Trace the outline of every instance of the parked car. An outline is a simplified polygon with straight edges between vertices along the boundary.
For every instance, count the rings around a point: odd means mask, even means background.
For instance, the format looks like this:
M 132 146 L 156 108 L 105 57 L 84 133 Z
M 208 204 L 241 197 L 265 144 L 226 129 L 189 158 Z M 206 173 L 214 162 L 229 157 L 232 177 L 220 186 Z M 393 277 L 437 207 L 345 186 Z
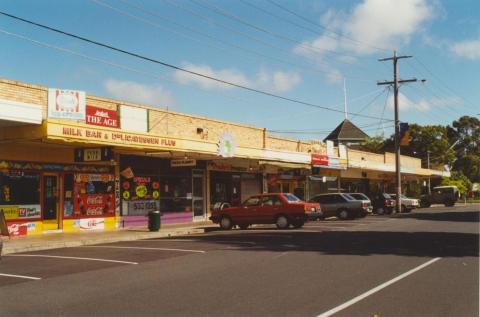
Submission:
M 460 198 L 460 194 L 458 190 L 457 186 L 438 186 L 433 188 L 430 195 L 422 195 L 420 202 L 420 206 L 423 208 L 430 207 L 431 204 L 443 204 L 446 206 L 450 207 L 455 205 L 456 201 Z
M 213 210 L 210 219 L 213 222 L 219 224 L 221 229 L 228 230 L 237 225 L 240 229 L 244 229 L 253 224 L 276 224 L 277 228 L 282 229 L 286 229 L 291 225 L 295 228 L 301 228 L 309 218 L 314 218 L 319 217 L 321 209 L 319 203 L 310 203 L 304 202 L 294 195 L 287 193 L 272 193 L 268 194 L 263 194 L 252 196 L 239 206 Z
M 372 196 L 371 199 L 372 204 L 373 208 L 373 212 L 378 214 L 381 215 L 386 214 L 390 214 L 394 211 L 396 204 L 395 199 L 392 198 L 389 194 L 385 193 L 377 193 Z
M 414 209 L 419 207 L 419 200 L 414 198 L 409 198 L 402 194 L 401 196 L 400 194 L 401 208 L 401 212 L 403 213 L 407 213 L 411 212 Z M 388 194 L 395 200 L 396 200 L 396 194 Z
M 366 195 L 362 193 L 349 193 L 347 194 L 357 200 L 359 200 L 363 202 L 367 205 L 367 211 L 368 213 L 372 213 L 373 211 L 373 206 L 372 206 L 370 198 Z
M 365 202 L 357 200 L 347 194 L 341 193 L 331 193 L 329 194 L 320 194 L 313 197 L 309 201 L 314 203 L 318 203 L 322 206 L 321 211 L 322 215 L 321 218 L 324 218 L 333 216 L 337 216 L 338 218 L 343 220 L 358 217 L 364 217 L 368 212 L 368 206 Z

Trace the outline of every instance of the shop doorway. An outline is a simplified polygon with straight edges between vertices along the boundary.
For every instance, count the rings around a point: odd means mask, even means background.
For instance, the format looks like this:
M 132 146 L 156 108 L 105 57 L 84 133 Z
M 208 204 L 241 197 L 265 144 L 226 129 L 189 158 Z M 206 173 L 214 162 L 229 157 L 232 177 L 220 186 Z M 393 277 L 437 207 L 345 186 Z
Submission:
M 60 178 L 58 174 L 43 174 L 43 191 L 42 196 L 43 218 L 43 229 L 47 231 L 50 230 L 56 230 L 61 229 L 61 218 L 59 213 L 60 201 Z
M 192 205 L 194 217 L 194 220 L 201 221 L 205 220 L 206 215 L 205 210 L 205 172 L 202 170 L 193 170 L 192 177 Z

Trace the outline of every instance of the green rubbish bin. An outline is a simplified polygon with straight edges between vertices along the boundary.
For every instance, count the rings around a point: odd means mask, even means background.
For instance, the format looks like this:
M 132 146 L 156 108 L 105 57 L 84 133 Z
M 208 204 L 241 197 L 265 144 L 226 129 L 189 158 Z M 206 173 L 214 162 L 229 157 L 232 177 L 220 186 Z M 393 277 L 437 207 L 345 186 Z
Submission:
M 150 211 L 148 214 L 148 227 L 149 231 L 159 231 L 161 224 L 160 215 L 161 217 L 160 211 L 156 210 L 157 211 Z

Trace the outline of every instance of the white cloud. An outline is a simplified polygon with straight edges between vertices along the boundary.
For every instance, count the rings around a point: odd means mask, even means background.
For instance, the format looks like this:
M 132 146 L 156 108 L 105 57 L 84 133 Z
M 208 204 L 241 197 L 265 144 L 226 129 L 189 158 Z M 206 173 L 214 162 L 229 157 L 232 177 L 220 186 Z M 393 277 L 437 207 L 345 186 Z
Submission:
M 108 79 L 104 84 L 104 86 L 110 96 L 114 98 L 128 101 L 157 106 L 172 106 L 174 103 L 174 99 L 169 91 L 165 90 L 161 85 L 146 85 L 131 81 L 124 81 L 112 79 Z
M 265 70 L 261 70 L 254 76 L 250 78 L 238 70 L 230 69 L 213 70 L 209 65 L 196 65 L 184 62 L 183 67 L 191 71 L 236 84 L 258 89 L 263 89 L 274 92 L 286 92 L 291 90 L 301 82 L 301 78 L 299 74 L 295 72 L 274 71 L 270 72 Z M 174 74 L 174 79 L 179 83 L 185 85 L 197 85 L 206 90 L 223 89 L 231 89 L 233 86 L 184 72 L 177 70 Z
M 473 60 L 477 60 L 480 59 L 480 39 L 478 40 L 472 40 L 460 42 L 455 43 L 451 48 L 451 51 L 458 56 L 461 57 Z
M 352 52 L 358 54 L 369 54 L 375 51 L 374 46 L 388 49 L 399 48 L 408 42 L 413 34 L 420 30 L 424 24 L 435 16 L 436 12 L 435 8 L 428 4 L 426 0 L 364 0 L 349 13 L 328 11 L 321 19 L 326 27 L 344 35 L 346 37 L 338 37 L 325 34 L 311 41 L 306 42 L 294 48 L 295 53 L 312 58 L 312 51 L 304 47 L 309 46 L 319 50 L 325 49 Z M 317 56 L 322 55 L 317 52 Z M 364 45 L 360 43 L 369 43 Z
M 437 110 L 438 108 L 463 104 L 463 99 L 454 97 L 448 98 L 432 98 L 427 100 L 423 98 L 415 102 L 400 92 L 398 95 L 399 111 L 411 111 L 413 112 L 418 111 L 423 112 L 427 112 L 431 110 Z M 388 102 L 389 107 L 392 109 L 394 108 L 394 103 L 393 96 L 390 96 Z
M 183 68 L 193 72 L 205 75 L 211 77 L 220 79 L 240 85 L 248 86 L 249 82 L 243 74 L 238 71 L 233 69 L 213 70 L 210 66 L 206 65 L 196 65 L 188 63 L 184 63 Z M 185 85 L 192 84 L 196 84 L 203 88 L 208 90 L 215 89 L 228 89 L 233 88 L 233 86 L 202 77 L 177 70 L 174 74 L 174 79 L 179 83 Z

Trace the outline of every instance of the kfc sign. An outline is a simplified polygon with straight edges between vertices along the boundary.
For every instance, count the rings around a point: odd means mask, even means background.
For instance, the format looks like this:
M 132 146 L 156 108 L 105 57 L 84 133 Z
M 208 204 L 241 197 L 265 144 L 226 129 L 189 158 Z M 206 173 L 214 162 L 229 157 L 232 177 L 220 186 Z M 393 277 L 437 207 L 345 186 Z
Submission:
M 86 123 L 93 125 L 114 128 L 119 128 L 119 123 L 117 113 L 115 110 L 110 110 L 87 105 L 86 108 Z

